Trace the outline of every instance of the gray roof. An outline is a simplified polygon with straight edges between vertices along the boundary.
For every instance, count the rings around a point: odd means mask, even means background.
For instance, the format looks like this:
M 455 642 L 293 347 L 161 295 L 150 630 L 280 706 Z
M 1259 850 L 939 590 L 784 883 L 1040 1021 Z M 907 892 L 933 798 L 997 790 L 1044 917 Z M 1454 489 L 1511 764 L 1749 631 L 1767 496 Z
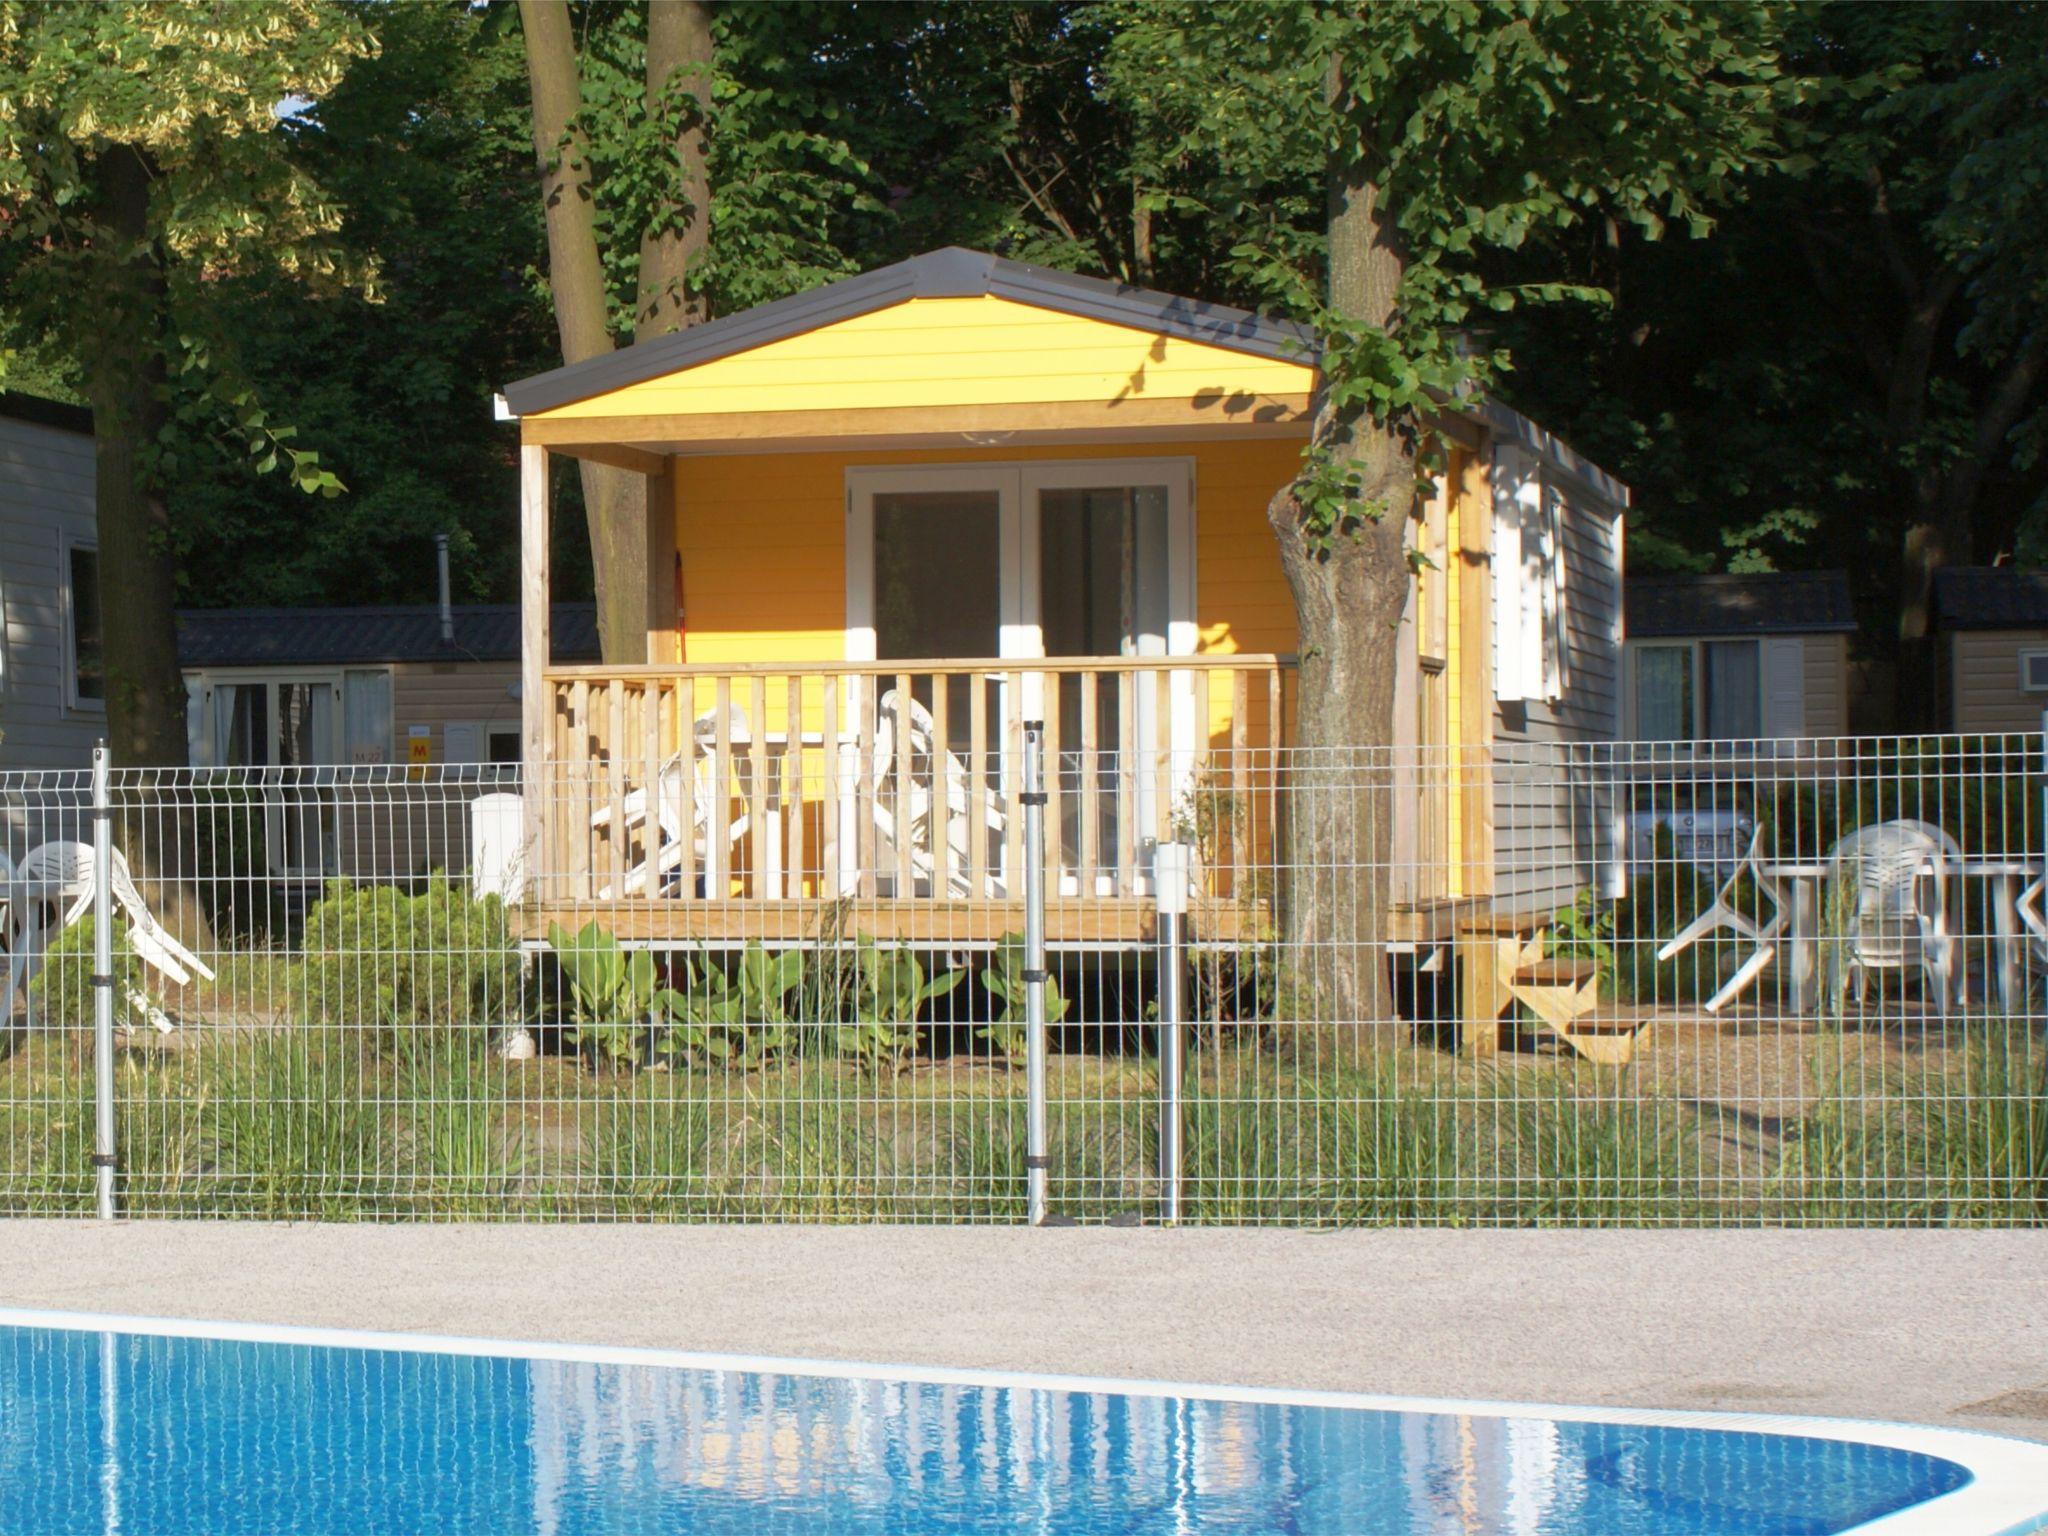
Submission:
M 916 298 L 994 296 L 1263 356 L 1314 365 L 1318 350 L 1313 334 L 1300 326 L 1245 311 L 1020 262 L 957 247 L 948 247 L 510 384 L 503 391 L 514 414 L 527 415 L 654 378 Z
M 180 665 L 187 667 L 273 666 L 518 660 L 521 642 L 520 610 L 516 605 L 458 605 L 453 608 L 455 639 L 453 647 L 443 643 L 437 605 L 375 607 L 182 610 L 177 614 Z M 571 603 L 554 605 L 551 623 L 553 659 L 558 665 L 599 660 L 595 605 Z
M 92 411 L 85 406 L 69 404 L 19 392 L 0 392 L 0 416 L 88 436 L 94 434 Z
M 1939 568 L 1934 574 L 1934 596 L 1937 625 L 1945 629 L 2048 628 L 2048 571 L 2023 569 L 2010 566 Z
M 1731 635 L 1852 632 L 1857 628 L 1846 573 L 1839 571 L 1750 574 L 1720 574 L 1673 576 L 1628 576 L 1625 581 L 1625 634 L 1629 639 Z

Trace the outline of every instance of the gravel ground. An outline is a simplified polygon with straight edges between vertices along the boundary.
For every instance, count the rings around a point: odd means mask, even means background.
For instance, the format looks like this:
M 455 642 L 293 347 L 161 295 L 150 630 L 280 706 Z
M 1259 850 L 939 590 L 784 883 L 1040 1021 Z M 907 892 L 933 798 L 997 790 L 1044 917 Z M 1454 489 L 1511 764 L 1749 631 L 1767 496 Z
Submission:
M 1193 1231 L 844 1227 L 377 1226 L 0 1221 L 0 1305 L 1197 1381 L 1604 1405 L 1828 1414 L 1945 1424 L 2048 1440 L 2048 1232 Z

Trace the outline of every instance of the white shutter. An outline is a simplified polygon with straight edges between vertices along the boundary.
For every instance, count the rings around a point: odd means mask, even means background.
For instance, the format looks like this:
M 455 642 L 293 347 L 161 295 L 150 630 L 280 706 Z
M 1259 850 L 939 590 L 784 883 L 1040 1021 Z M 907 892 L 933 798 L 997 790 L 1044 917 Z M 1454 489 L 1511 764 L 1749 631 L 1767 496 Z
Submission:
M 486 760 L 484 731 L 480 724 L 472 722 L 446 722 L 443 727 L 444 760 L 449 763 L 475 763 Z
M 1494 503 L 1492 561 L 1494 678 L 1496 698 L 1504 702 L 1543 697 L 1544 553 L 1541 483 L 1533 455 L 1506 445 L 1495 449 L 1492 478 Z
M 1768 738 L 1798 737 L 1807 733 L 1804 685 L 1804 639 L 1797 636 L 1786 637 L 1766 637 L 1761 640 L 1762 735 Z

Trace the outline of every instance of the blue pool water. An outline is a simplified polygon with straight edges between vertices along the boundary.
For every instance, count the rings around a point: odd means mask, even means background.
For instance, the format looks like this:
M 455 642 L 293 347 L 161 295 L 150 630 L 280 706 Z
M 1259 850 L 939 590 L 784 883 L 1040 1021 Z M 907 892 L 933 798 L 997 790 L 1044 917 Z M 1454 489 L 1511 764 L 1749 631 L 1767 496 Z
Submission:
M 621 1536 L 625 1533 L 1075 1533 L 1300 1533 L 1311 1536 L 1826 1536 L 1962 1487 L 1971 1474 L 1955 1462 L 1915 1451 L 1782 1434 L 974 1384 L 940 1383 L 0 1326 L 0 1532 L 218 1536 L 535 1531 L 543 1536 Z

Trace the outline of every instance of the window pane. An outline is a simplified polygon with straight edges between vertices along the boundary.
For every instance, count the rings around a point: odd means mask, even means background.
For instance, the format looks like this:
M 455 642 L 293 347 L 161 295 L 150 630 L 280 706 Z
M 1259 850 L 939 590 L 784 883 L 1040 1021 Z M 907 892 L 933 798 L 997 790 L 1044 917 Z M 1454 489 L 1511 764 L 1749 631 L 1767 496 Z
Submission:
M 344 674 L 343 698 L 348 762 L 356 764 L 373 765 L 390 763 L 392 744 L 392 682 L 390 674 L 381 670 L 351 670 Z
M 490 763 L 504 765 L 518 765 L 521 760 L 521 731 L 517 728 L 494 728 L 489 732 L 488 757 Z
M 874 577 L 876 653 L 879 659 L 943 659 L 995 657 L 1001 650 L 1001 528 L 999 495 L 994 491 L 879 492 L 874 499 Z M 970 676 L 947 677 L 950 749 L 964 751 L 971 733 Z M 913 681 L 913 698 L 928 710 L 933 706 L 931 677 L 922 674 Z
M 1692 655 L 1690 646 L 1639 647 L 1636 656 L 1636 714 L 1638 735 L 1647 740 L 1686 740 L 1692 737 L 1693 706 Z
M 263 683 L 217 685 L 214 692 L 216 747 L 214 761 L 217 766 L 260 767 L 269 763 L 268 685 Z
M 1703 646 L 1706 712 L 1705 733 L 1708 740 L 1745 739 L 1757 737 L 1761 730 L 1759 646 L 1753 641 L 1709 642 Z
M 71 599 L 72 647 L 74 670 L 74 693 L 77 700 L 104 700 L 100 592 L 97 575 L 97 551 L 89 548 L 73 547 L 69 554 Z

